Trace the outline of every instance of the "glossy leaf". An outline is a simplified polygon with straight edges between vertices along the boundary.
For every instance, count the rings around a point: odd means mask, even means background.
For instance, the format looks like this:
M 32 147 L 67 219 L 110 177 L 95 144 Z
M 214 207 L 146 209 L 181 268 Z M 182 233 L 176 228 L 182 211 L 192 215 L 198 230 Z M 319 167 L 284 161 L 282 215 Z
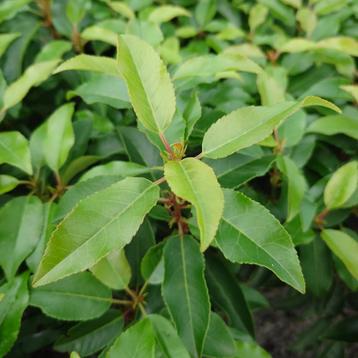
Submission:
M 0 163 L 6 163 L 17 167 L 29 174 L 32 174 L 31 160 L 29 147 L 27 139 L 19 132 L 12 131 L 10 132 L 4 132 L 0 133 Z
M 201 356 L 202 351 L 209 324 L 210 303 L 207 289 L 204 277 L 204 260 L 199 250 L 199 246 L 192 237 L 186 236 L 182 238 L 178 237 L 171 237 L 166 243 L 164 249 L 164 260 L 165 272 L 164 281 L 162 287 L 162 292 L 164 300 L 177 329 L 179 335 L 190 353 L 193 357 L 197 357 Z
M 209 128 L 204 137 L 203 142 L 203 153 L 206 157 L 215 159 L 225 157 L 239 150 L 259 142 L 269 136 L 273 129 L 279 125 L 284 120 L 299 110 L 304 107 L 317 105 L 329 108 L 338 112 L 340 111 L 335 105 L 318 97 L 308 97 L 298 102 L 291 101 L 279 103 L 272 106 L 261 106 L 257 107 L 251 106 L 241 108 L 221 118 Z
M 200 231 L 200 245 L 201 251 L 206 250 L 214 238 L 221 217 L 224 204 L 222 191 L 218 183 L 214 173 L 211 168 L 199 160 L 192 158 L 187 158 L 180 161 L 170 161 L 165 164 L 165 176 L 172 191 L 178 196 L 192 203 L 195 209 Z M 205 181 L 205 186 L 201 184 Z
M 84 270 L 92 266 L 115 249 L 121 249 L 129 242 L 138 229 L 145 216 L 158 200 L 159 188 L 144 178 L 127 178 L 108 187 L 96 193 L 81 201 L 70 214 L 61 223 L 52 234 L 44 255 L 34 279 L 34 285 L 38 286 L 53 282 L 70 275 Z
M 119 290 L 127 287 L 131 278 L 131 270 L 127 260 L 123 249 L 121 250 L 115 250 L 105 257 L 98 262 L 90 269 L 96 278 L 104 284 L 113 289 Z
M 154 331 L 151 323 L 147 317 L 130 327 L 116 339 L 105 357 L 111 358 L 120 357 L 145 358 L 155 358 L 155 340 Z
M 255 264 L 265 267 L 273 272 L 283 281 L 287 283 L 302 293 L 305 291 L 305 284 L 298 258 L 291 239 L 289 235 L 279 222 L 265 207 L 242 194 L 228 189 L 224 189 L 225 205 L 223 216 L 218 232 L 217 239 L 217 244 L 224 254 L 226 258 L 233 262 Z
M 103 285 L 88 272 L 82 272 L 54 283 L 33 289 L 30 298 L 30 305 L 40 308 L 45 314 L 51 317 L 62 320 L 70 320 L 79 321 L 92 319 L 100 316 L 111 306 L 111 293 L 110 289 Z
M 62 106 L 55 111 L 46 121 L 46 136 L 43 142 L 43 150 L 46 163 L 54 172 L 58 173 L 59 170 L 65 162 L 74 143 L 74 133 L 71 119 L 74 112 L 74 104 L 70 103 Z
M 344 205 L 349 199 L 353 194 L 357 188 L 358 182 L 358 164 L 355 160 L 344 165 L 334 172 L 327 184 L 324 191 L 324 202 L 328 209 L 335 209 L 340 207 Z
M 119 68 L 128 88 L 129 95 L 134 109 L 140 122 L 150 131 L 158 133 L 163 133 L 169 126 L 175 111 L 175 95 L 172 83 L 166 69 L 159 56 L 150 45 L 135 36 L 129 35 L 120 35 L 118 55 Z
M 326 229 L 322 231 L 321 236 L 322 238 L 331 250 L 344 264 L 350 273 L 358 280 L 358 264 L 357 260 L 358 250 L 358 243 L 346 233 L 342 231 L 334 230 L 330 229 Z
M 40 200 L 36 197 L 27 196 L 15 198 L 2 207 L 0 211 L 0 219 L 2 223 L 7 223 L 0 226 L 0 250 L 2 254 L 0 257 L 0 265 L 3 269 L 8 280 L 14 277 L 20 265 L 34 249 L 40 237 L 42 228 L 42 222 L 43 208 Z

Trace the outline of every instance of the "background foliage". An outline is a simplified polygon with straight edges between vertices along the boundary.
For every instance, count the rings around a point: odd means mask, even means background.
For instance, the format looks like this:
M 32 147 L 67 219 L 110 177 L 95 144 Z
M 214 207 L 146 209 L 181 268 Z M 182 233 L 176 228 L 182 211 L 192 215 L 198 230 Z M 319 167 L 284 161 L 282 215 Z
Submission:
M 200 0 L 153 1 L 149 0 L 3 0 L 0 4 L 0 316 L 0 356 L 19 357 L 31 356 L 170 357 L 357 357 L 358 317 L 358 285 L 357 184 L 358 94 L 356 60 L 358 53 L 358 4 L 352 0 L 262 0 L 256 1 Z

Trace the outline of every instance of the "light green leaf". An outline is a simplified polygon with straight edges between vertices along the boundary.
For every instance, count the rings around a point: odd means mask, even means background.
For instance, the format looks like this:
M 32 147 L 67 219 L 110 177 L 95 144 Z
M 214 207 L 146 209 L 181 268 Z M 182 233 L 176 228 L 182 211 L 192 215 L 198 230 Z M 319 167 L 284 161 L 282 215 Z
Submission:
M 121 161 L 113 161 L 105 164 L 95 166 L 87 171 L 81 176 L 80 181 L 84 181 L 98 176 L 110 175 L 114 175 L 119 176 L 124 178 L 130 176 L 135 176 L 143 174 L 150 173 L 151 169 L 139 164 L 131 162 Z
M 32 174 L 31 160 L 29 147 L 27 139 L 19 132 L 12 131 L 10 132 L 4 132 L 0 133 L 0 164 L 5 163 L 15 166 L 19 168 L 29 174 Z
M 133 11 L 125 2 L 121 1 L 107 1 L 108 5 L 115 11 L 121 15 L 128 18 L 129 19 L 131 19 L 135 17 L 135 13 Z
M 127 287 L 131 278 L 131 269 L 128 262 L 123 249 L 115 250 L 95 264 L 90 270 L 96 278 L 104 284 L 113 289 L 118 290 L 123 289 Z
M 119 41 L 118 60 L 121 73 L 127 85 L 130 98 L 139 121 L 143 124 L 145 128 L 153 132 L 162 133 L 169 127 L 174 114 L 176 105 L 174 89 L 167 71 L 159 56 L 150 45 L 137 37 L 132 35 L 121 35 Z
M 123 248 L 131 239 L 137 231 L 145 216 L 155 204 L 159 196 L 158 186 L 143 178 L 126 178 L 82 200 L 65 218 L 56 229 L 51 236 L 44 255 L 34 279 L 34 286 L 40 286 L 60 279 L 91 267 L 104 257 L 114 250 Z
M 7 33 L 3 34 L 0 34 L 0 59 L 8 47 L 14 40 L 20 36 L 20 34 L 18 33 Z
M 43 151 L 46 163 L 54 172 L 58 172 L 61 167 L 65 162 L 72 147 L 75 141 L 71 118 L 74 112 L 74 103 L 70 103 L 62 106 L 55 111 L 46 121 L 46 136 L 43 141 Z
M 20 265 L 32 251 L 35 247 L 41 235 L 43 209 L 41 201 L 36 197 L 27 196 L 29 197 L 20 197 L 13 199 L 1 208 L 0 213 L 0 219 L 1 223 L 7 223 L 0 225 L 0 253 L 0 265 L 3 269 L 8 280 L 14 277 Z
M 169 21 L 176 17 L 183 16 L 191 16 L 190 12 L 188 11 L 184 8 L 179 6 L 171 5 L 162 5 L 164 6 L 159 6 L 154 9 L 149 15 L 148 20 L 157 23 L 161 23 Z
M 97 319 L 79 323 L 72 327 L 62 336 L 55 342 L 54 349 L 60 352 L 68 352 L 72 350 L 78 351 L 80 355 L 87 356 L 92 355 L 105 347 L 113 341 L 121 332 L 123 328 L 123 318 L 120 311 L 112 309 L 105 313 L 104 315 Z
M 333 174 L 327 184 L 324 191 L 324 203 L 328 209 L 336 209 L 342 207 L 350 198 L 353 194 L 357 188 L 358 182 L 358 161 L 352 161 L 342 166 L 336 171 Z
M 256 28 L 263 24 L 266 18 L 268 13 L 268 9 L 265 5 L 258 3 L 251 8 L 249 14 L 249 24 L 250 30 L 251 32 L 255 32 Z
M 256 343 L 257 342 L 251 341 L 247 341 L 241 340 L 243 341 L 236 341 L 236 355 L 232 358 L 241 358 L 245 357 L 256 358 L 271 358 L 271 355 Z
M 352 238 L 346 233 L 342 231 L 334 230 L 330 229 L 322 230 L 321 236 L 324 241 L 333 252 L 344 264 L 353 277 L 358 280 L 358 259 L 357 261 L 358 253 L 358 245 L 357 241 Z
M 86 0 L 69 0 L 66 5 L 66 15 L 70 22 L 74 25 L 75 25 L 79 24 L 84 17 L 86 13 L 89 9 L 91 5 L 91 2 Z
M 10 191 L 12 190 L 22 182 L 17 179 L 18 178 L 4 174 L 0 174 L 0 195 Z
M 90 26 L 85 29 L 81 34 L 81 38 L 88 41 L 102 41 L 110 45 L 114 46 L 118 45 L 117 44 L 118 33 L 115 32 L 109 29 L 105 28 L 101 26 L 93 25 L 95 26 Z
M 162 284 L 164 277 L 164 262 L 162 253 L 163 251 L 163 243 L 160 243 L 151 247 L 146 253 L 143 258 L 141 262 L 141 266 L 140 266 L 142 277 L 151 284 Z
M 296 17 L 302 29 L 306 32 L 307 36 L 310 36 L 317 24 L 317 17 L 315 13 L 311 8 L 307 7 L 303 7 L 297 11 Z
M 200 231 L 200 247 L 201 251 L 205 251 L 210 245 L 215 236 L 222 213 L 224 205 L 223 194 L 213 170 L 206 164 L 194 158 L 187 158 L 180 161 L 170 161 L 165 164 L 164 171 L 165 176 L 172 191 L 178 196 L 188 201 L 194 205 Z
M 106 358 L 117 358 L 121 357 L 142 358 L 155 358 L 155 340 L 154 331 L 151 323 L 149 319 L 145 318 L 131 326 L 123 333 L 117 338 L 107 353 Z
M 310 96 L 298 102 L 292 101 L 279 103 L 273 106 L 252 106 L 240 108 L 222 117 L 208 129 L 204 136 L 203 143 L 203 155 L 213 159 L 225 157 L 239 150 L 250 146 L 261 141 L 270 135 L 274 128 L 278 126 L 281 122 L 302 108 L 310 106 L 321 106 L 329 108 L 338 112 L 341 112 L 335 105 L 318 97 Z
M 26 272 L 0 288 L 0 294 L 5 292 L 5 298 L 0 303 L 0 317 L 2 310 L 5 314 L 0 321 L 0 356 L 5 358 L 7 351 L 8 353 L 16 340 L 20 330 L 22 315 L 28 304 L 29 297 L 28 290 L 28 273 Z
M 203 257 L 199 250 L 199 246 L 192 237 L 185 236 L 181 238 L 176 236 L 169 239 L 166 243 L 164 249 L 164 257 L 165 273 L 164 282 L 162 286 L 162 294 L 170 314 L 175 324 L 178 333 L 192 357 L 201 357 L 203 347 L 209 324 L 210 303 L 207 289 L 204 277 L 204 262 Z
M 59 59 L 44 62 L 36 63 L 28 67 L 25 71 L 22 76 L 8 86 L 5 91 L 3 101 L 3 111 L 7 110 L 22 101 L 22 100 L 27 94 L 32 87 L 40 85 L 43 82 L 50 76 L 52 72 L 56 67 L 60 60 Z
M 0 6 L 0 23 L 4 21 L 5 20 L 9 20 L 25 7 L 31 0 L 6 0 L 2 2 Z
M 341 133 L 358 140 L 358 119 L 341 114 L 342 115 L 332 115 L 321 117 L 317 119 L 308 127 L 307 132 L 316 133 L 327 135 L 333 135 Z
M 54 60 L 61 58 L 64 54 L 70 50 L 71 50 L 72 46 L 71 42 L 62 40 L 55 40 L 46 44 L 37 55 L 35 59 L 35 63 L 37 63 Z
M 353 97 L 356 102 L 358 102 L 358 85 L 344 85 L 340 87 L 347 92 Z
M 287 202 L 287 222 L 291 221 L 296 215 L 300 213 L 301 209 L 301 205 L 305 192 L 307 188 L 307 184 L 305 178 L 297 166 L 294 161 L 287 156 L 278 156 L 277 161 L 278 169 L 284 174 L 286 178 L 288 183 Z
M 153 327 L 156 339 L 157 345 L 165 358 L 189 358 L 189 355 L 172 324 L 165 318 L 157 314 L 152 314 L 147 317 L 151 322 Z
M 40 308 L 45 315 L 61 320 L 70 320 L 79 321 L 92 319 L 100 316 L 111 306 L 111 290 L 95 279 L 91 273 L 87 272 L 82 272 L 54 283 L 49 284 L 42 287 L 36 288 L 31 291 L 30 301 L 30 305 Z
M 224 191 L 225 201 L 225 205 L 223 217 L 217 235 L 217 243 L 227 259 L 234 262 L 260 265 L 272 271 L 279 278 L 302 293 L 305 291 L 305 284 L 298 258 L 293 244 L 289 235 L 276 218 L 262 205 L 250 199 L 241 193 L 226 189 Z
M 73 70 L 78 70 L 98 72 L 112 76 L 117 77 L 121 77 L 118 68 L 116 61 L 113 59 L 108 57 L 89 55 L 81 54 L 70 59 L 64 62 L 59 66 L 55 69 L 54 74 L 64 71 Z
M 202 28 L 210 22 L 215 15 L 217 7 L 217 0 L 199 0 L 195 8 L 195 18 L 200 27 Z

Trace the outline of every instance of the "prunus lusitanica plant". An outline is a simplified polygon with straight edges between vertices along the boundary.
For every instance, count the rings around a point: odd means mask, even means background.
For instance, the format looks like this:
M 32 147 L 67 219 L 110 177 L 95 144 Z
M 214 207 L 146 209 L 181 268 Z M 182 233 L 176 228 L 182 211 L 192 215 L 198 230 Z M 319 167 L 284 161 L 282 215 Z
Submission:
M 152 1 L 68 0 L 4 0 L 0 5 L 0 329 L 0 357 L 46 356 L 56 351 L 72 357 L 185 358 L 230 358 L 305 357 L 353 357 L 358 334 L 358 239 L 356 222 L 358 198 L 358 120 L 355 58 L 358 54 L 357 5 L 352 1 L 261 0 L 257 2 L 216 0 L 156 2 Z M 283 331 L 264 332 L 265 319 L 279 327 L 278 311 L 293 316 L 282 324 L 292 336 L 288 342 L 276 337 L 272 353 L 266 341 Z

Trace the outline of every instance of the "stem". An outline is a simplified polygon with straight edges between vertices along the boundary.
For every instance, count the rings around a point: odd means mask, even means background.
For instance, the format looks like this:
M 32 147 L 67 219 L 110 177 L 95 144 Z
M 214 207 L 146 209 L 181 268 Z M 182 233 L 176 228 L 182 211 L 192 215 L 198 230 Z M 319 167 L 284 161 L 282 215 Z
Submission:
M 155 185 L 160 185 L 160 184 L 165 182 L 166 181 L 165 177 L 163 177 L 159 179 L 154 182 Z
M 147 316 L 147 312 L 145 310 L 144 306 L 140 303 L 139 302 L 138 306 L 143 316 Z
M 124 300 L 116 299 L 113 298 L 109 300 L 114 304 L 125 305 L 131 305 L 132 303 L 132 301 L 128 300 Z
M 149 282 L 150 281 L 146 280 L 143 285 L 141 289 L 140 290 L 138 295 L 141 296 L 142 296 L 149 283 Z
M 200 160 L 204 155 L 204 153 L 203 152 L 199 153 L 196 157 L 195 155 L 195 159 L 196 159 Z
M 175 157 L 174 153 L 169 143 L 165 137 L 163 133 L 159 133 L 159 136 L 169 156 L 169 159 L 174 159 Z
M 323 229 L 324 224 L 324 220 L 327 215 L 328 215 L 329 211 L 329 209 L 328 208 L 324 208 L 322 212 L 318 214 L 314 220 L 317 226 L 321 229 Z
M 81 53 L 83 52 L 83 46 L 80 34 L 78 30 L 77 24 L 74 24 L 72 28 L 72 40 L 73 46 L 76 51 L 76 52 Z

